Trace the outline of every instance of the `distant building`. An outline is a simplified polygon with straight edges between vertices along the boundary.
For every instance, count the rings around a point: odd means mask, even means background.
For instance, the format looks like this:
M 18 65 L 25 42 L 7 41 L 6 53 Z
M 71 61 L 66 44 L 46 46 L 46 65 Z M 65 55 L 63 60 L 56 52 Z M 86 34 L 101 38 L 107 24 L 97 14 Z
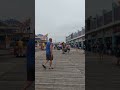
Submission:
M 97 17 L 91 17 L 86 20 L 86 31 L 85 29 L 86 33 L 85 35 L 86 37 L 86 45 L 89 45 L 90 47 L 96 43 L 97 42 L 105 43 L 104 44 L 108 49 L 111 45 L 112 47 L 112 49 L 113 51 L 117 44 L 120 44 L 120 6 L 113 5 L 112 9 L 113 8 L 111 11 L 102 12 L 104 13 L 101 16 L 97 15 L 95 16 Z
M 21 39 L 26 42 L 28 39 L 29 41 L 29 37 L 31 33 L 32 34 L 31 32 L 30 34 L 30 28 L 29 23 L 25 23 L 28 25 L 26 25 L 23 23 L 14 19 L 7 19 L 9 20 L 1 21 L 0 22 L 0 48 L 9 48 L 13 47 L 16 41 L 20 39 Z
M 41 34 L 37 34 L 35 37 L 35 41 L 37 46 L 41 45 L 42 43 L 46 43 L 48 40 L 48 36 L 46 35 Z
M 69 43 L 71 46 L 77 44 L 79 45 L 79 47 L 83 48 L 85 43 L 85 29 L 83 27 L 82 30 L 74 33 L 72 33 L 68 36 L 66 38 L 66 43 Z

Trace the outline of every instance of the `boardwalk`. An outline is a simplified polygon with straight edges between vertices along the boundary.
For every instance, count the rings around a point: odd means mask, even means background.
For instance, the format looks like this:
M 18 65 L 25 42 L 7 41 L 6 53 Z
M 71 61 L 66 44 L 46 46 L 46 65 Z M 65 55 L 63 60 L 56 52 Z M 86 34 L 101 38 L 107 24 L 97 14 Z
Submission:
M 44 70 L 42 66 L 41 65 L 41 64 L 45 58 L 45 52 L 43 51 L 36 52 L 36 72 L 35 79 L 36 77 L 35 85 L 35 89 L 38 90 L 85 90 L 85 59 L 84 55 L 82 51 L 77 52 L 74 50 L 72 50 L 70 54 L 61 54 L 61 51 L 59 51 L 55 50 L 54 53 L 54 69 L 52 70 L 46 69 L 48 70 Z
M 26 73 L 26 58 L 17 58 L 12 55 L 9 55 L 9 51 L 5 50 L 1 50 L 0 53 L 0 90 L 21 90 L 23 87 L 27 77 L 25 76 L 27 76 Z M 34 89 L 33 85 L 29 90 L 33 90 Z
M 99 56 L 97 54 L 89 53 L 85 58 L 86 64 L 85 62 L 86 76 L 85 74 L 86 78 L 86 90 L 120 90 L 120 66 L 117 66 L 116 63 L 116 58 L 113 56 L 104 55 L 103 60 L 100 61 Z

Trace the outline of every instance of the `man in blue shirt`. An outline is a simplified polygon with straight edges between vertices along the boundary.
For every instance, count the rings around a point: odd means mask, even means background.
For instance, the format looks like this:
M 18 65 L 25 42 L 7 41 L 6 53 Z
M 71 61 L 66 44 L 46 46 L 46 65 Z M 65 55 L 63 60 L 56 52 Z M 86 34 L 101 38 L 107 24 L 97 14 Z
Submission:
M 49 42 L 47 42 L 46 47 L 46 62 L 43 64 L 42 65 L 46 70 L 46 65 L 49 60 L 50 62 L 50 68 L 48 69 L 53 69 L 52 65 L 53 55 L 53 47 L 52 38 L 49 38 Z

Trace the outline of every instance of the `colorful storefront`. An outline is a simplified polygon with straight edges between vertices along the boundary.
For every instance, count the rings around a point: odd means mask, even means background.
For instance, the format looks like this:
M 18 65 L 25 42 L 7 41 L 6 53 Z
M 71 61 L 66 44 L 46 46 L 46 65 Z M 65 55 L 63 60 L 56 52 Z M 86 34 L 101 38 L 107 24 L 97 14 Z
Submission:
M 23 39 L 21 40 L 25 42 L 25 46 L 26 44 L 26 43 L 29 39 L 30 38 L 30 34 L 33 34 L 31 33 L 30 32 L 30 27 L 29 29 L 27 28 L 31 26 L 24 26 L 24 30 L 22 29 L 21 28 L 17 23 L 13 23 L 15 24 L 13 26 L 10 22 L 10 26 L 9 23 L 5 23 L 3 27 L 3 25 L 4 24 L 0 25 L 0 48 L 10 48 L 14 46 L 16 41 L 20 39 Z M 5 22 L 0 22 L 2 23 L 4 23 Z M 9 19 L 8 21 L 10 21 Z M 14 21 L 16 21 L 15 19 Z

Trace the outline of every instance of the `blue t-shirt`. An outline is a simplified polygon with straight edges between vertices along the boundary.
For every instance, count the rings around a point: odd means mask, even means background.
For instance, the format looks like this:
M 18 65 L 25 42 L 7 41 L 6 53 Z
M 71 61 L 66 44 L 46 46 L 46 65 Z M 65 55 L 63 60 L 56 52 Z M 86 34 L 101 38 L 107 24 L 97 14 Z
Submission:
M 46 47 L 46 54 L 49 55 L 51 54 L 50 50 L 50 46 L 52 43 L 51 42 L 47 42 Z
M 35 40 L 34 39 L 30 39 L 27 46 L 27 66 L 29 67 L 33 67 L 35 64 Z

